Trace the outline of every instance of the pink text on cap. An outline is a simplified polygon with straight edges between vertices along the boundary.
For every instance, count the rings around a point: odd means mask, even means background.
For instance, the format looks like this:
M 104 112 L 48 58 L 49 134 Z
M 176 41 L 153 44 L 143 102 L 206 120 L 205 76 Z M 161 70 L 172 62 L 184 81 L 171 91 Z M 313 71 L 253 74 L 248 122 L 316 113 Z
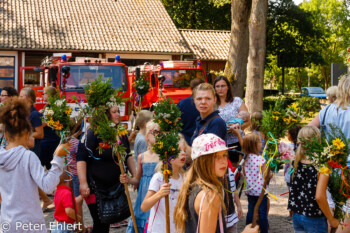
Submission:
M 215 148 L 217 143 L 219 144 L 217 145 L 226 145 L 225 141 L 221 140 L 222 139 L 217 138 L 217 141 L 213 141 L 209 143 L 206 143 L 205 146 L 207 152 L 210 148 Z

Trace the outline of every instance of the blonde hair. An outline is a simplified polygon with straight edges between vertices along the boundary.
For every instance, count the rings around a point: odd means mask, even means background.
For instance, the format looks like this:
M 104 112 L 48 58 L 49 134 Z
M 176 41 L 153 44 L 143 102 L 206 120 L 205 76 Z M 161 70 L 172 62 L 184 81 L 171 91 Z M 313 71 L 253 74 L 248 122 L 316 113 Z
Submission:
M 294 163 L 294 170 L 292 176 L 292 180 L 294 177 L 294 175 L 298 168 L 298 164 L 301 160 L 305 158 L 305 156 L 306 148 L 303 146 L 305 142 L 304 143 L 305 138 L 306 140 L 316 136 L 320 142 L 321 138 L 321 134 L 320 131 L 317 127 L 313 126 L 306 126 L 302 128 L 301 128 L 298 134 L 298 138 L 297 141 L 299 145 L 296 151 L 296 157 Z
M 346 74 L 348 75 L 344 75 L 340 80 L 338 86 L 338 90 L 337 92 L 335 104 L 339 105 L 338 106 L 338 107 L 342 107 L 345 111 L 350 104 L 350 74 Z
M 146 125 L 146 129 L 145 140 L 148 147 L 148 150 L 150 150 L 152 145 L 149 143 L 148 136 L 154 129 L 155 128 L 160 126 L 156 123 L 152 121 L 149 121 Z
M 47 87 L 45 87 L 44 90 L 48 95 L 50 97 L 55 96 L 57 93 L 57 89 L 55 87 L 51 86 Z
M 209 197 L 208 206 L 212 205 L 216 196 L 220 199 L 221 207 L 224 211 L 226 210 L 223 198 L 222 191 L 223 184 L 218 178 L 215 173 L 214 168 L 214 164 L 215 158 L 214 154 L 207 154 L 200 157 L 194 160 L 192 166 L 187 173 L 183 185 L 182 185 L 174 211 L 174 217 L 176 232 L 181 233 L 185 233 L 185 222 L 189 216 L 187 211 L 188 205 L 188 199 L 192 189 L 197 185 L 201 186 L 202 190 L 204 190 L 207 194 L 208 199 Z
M 210 91 L 213 95 L 214 98 L 216 98 L 215 90 L 213 86 L 214 85 L 212 85 L 208 83 L 202 83 L 198 85 L 193 91 L 193 97 L 195 98 L 198 90 L 199 91 Z
M 243 140 L 243 142 L 242 151 L 247 154 L 258 154 L 259 152 L 258 147 L 258 143 L 261 142 L 260 136 L 257 133 L 253 132 L 246 135 L 245 136 Z
M 153 117 L 153 113 L 151 111 L 147 110 L 141 110 L 138 114 L 136 118 L 135 125 L 136 123 L 136 126 L 140 128 L 140 129 L 144 127 L 145 123 L 149 122 Z
M 186 149 L 188 146 L 188 145 L 184 137 L 180 132 L 178 135 L 180 139 L 178 143 L 178 144 L 180 148 L 181 143 Z M 155 170 L 157 172 L 163 173 L 162 172 L 163 162 L 160 162 L 156 165 Z M 182 167 L 179 171 L 180 174 L 183 175 L 185 174 L 185 172 L 183 168 Z M 187 158 L 187 155 L 186 156 Z
M 36 94 L 34 90 L 34 89 L 27 87 L 28 88 L 24 88 L 20 91 L 24 91 L 25 96 L 29 98 L 31 102 L 32 106 L 36 101 Z
M 326 92 L 327 96 L 329 101 L 331 102 L 329 103 L 333 103 L 336 99 L 338 88 L 337 86 L 332 86 L 330 87 L 326 90 Z
M 263 117 L 263 115 L 261 111 L 256 112 L 252 113 L 251 118 L 251 122 L 250 131 L 255 131 L 253 130 L 260 131 L 260 127 L 261 121 Z

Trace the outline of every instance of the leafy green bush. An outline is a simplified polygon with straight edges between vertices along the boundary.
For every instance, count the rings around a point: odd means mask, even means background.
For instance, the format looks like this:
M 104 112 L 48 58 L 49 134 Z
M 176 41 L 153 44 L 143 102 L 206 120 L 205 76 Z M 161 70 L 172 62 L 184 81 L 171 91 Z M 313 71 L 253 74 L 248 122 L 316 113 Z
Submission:
M 315 113 L 320 111 L 320 102 L 318 98 L 316 97 L 307 97 L 303 96 L 303 97 L 298 98 L 296 102 L 298 102 L 297 103 L 304 115 L 308 117 L 311 116 L 311 113 Z
M 281 101 L 282 103 L 282 107 L 285 108 L 296 102 L 300 108 L 303 115 L 307 117 L 311 116 L 314 113 L 318 112 L 320 109 L 320 103 L 318 98 L 314 97 L 302 97 L 298 95 L 282 95 L 278 96 L 268 96 L 263 99 L 263 110 L 267 110 L 274 107 L 277 101 Z

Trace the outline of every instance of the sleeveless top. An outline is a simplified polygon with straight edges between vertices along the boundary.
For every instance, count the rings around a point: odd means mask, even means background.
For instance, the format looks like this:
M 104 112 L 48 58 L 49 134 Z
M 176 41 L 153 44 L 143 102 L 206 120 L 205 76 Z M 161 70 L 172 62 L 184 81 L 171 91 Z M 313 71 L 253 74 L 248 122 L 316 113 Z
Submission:
M 137 197 L 133 208 L 135 217 L 137 223 L 138 231 L 143 233 L 148 218 L 150 214 L 150 211 L 144 212 L 141 209 L 141 205 L 148 191 L 149 185 L 153 175 L 154 175 L 156 166 L 157 166 L 158 162 L 144 162 L 144 153 L 142 153 L 142 174 L 139 185 Z M 126 233 L 135 233 L 133 225 L 132 218 L 130 218 L 127 228 Z
M 186 208 L 188 215 L 187 219 L 185 223 L 185 233 L 196 233 L 197 229 L 198 221 L 198 216 L 195 210 L 194 205 L 195 200 L 198 194 L 201 190 L 201 189 L 199 185 L 195 185 L 191 190 L 188 199 L 188 204 L 186 207 Z M 227 233 L 225 221 L 224 216 L 224 214 L 222 214 L 222 219 L 224 226 L 224 233 Z M 219 218 L 217 221 L 216 233 L 220 233 L 220 229 Z

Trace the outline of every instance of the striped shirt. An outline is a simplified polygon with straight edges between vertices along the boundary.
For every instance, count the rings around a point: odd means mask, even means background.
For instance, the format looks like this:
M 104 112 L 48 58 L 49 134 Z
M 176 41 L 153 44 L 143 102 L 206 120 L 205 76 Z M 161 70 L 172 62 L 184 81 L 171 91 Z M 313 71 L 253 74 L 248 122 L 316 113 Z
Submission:
M 225 216 L 226 222 L 226 226 L 227 228 L 231 227 L 236 223 L 239 221 L 238 217 L 235 211 L 234 213 L 229 215 Z M 228 179 L 230 184 L 230 188 L 232 193 L 232 197 L 234 200 L 234 193 L 236 190 L 236 186 L 233 171 L 232 173 L 231 169 L 228 169 Z
M 70 146 L 70 155 L 68 161 L 68 165 L 70 169 L 70 171 L 73 175 L 77 175 L 77 164 L 76 157 L 78 149 L 79 140 L 75 138 L 72 137 L 70 141 L 71 145 Z

